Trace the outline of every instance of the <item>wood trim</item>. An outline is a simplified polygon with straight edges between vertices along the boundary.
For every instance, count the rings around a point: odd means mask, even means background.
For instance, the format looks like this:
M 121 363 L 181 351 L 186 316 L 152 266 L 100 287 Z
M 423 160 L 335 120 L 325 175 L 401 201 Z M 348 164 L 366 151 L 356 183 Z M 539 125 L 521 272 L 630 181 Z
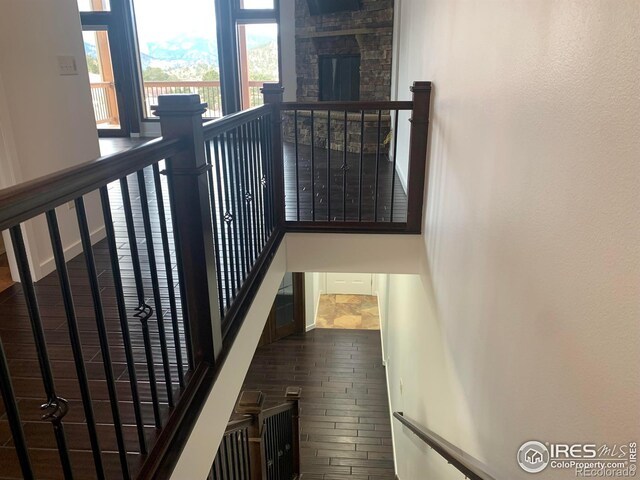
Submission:
M 177 441 L 183 447 L 191 431 L 193 424 L 185 431 L 185 425 L 193 413 L 194 405 L 199 414 L 202 408 L 219 370 L 206 363 L 201 363 L 196 369 L 188 380 L 187 386 L 168 419 L 167 423 L 161 431 L 154 446 L 144 462 L 137 476 L 138 480 L 157 478 L 158 473 L 166 464 L 167 459 L 172 457 L 172 451 Z M 171 470 L 177 461 L 176 457 Z M 166 476 L 161 478 L 170 478 Z
M 337 36 L 353 36 L 358 35 L 377 34 L 381 31 L 385 31 L 390 33 L 393 29 L 390 27 L 386 27 L 384 28 L 362 28 L 354 29 L 332 30 L 328 31 L 316 32 L 306 34 L 302 34 L 296 35 L 296 38 L 300 38 L 304 39 L 313 38 L 332 37 Z
M 288 221 L 284 223 L 284 227 L 287 232 L 314 233 L 356 233 L 367 234 L 376 233 L 413 234 L 421 234 L 420 229 L 413 229 L 407 223 L 393 222 L 334 222 L 320 221 L 316 222 L 304 221 L 302 222 Z
M 281 110 L 285 111 L 292 110 L 332 110 L 345 111 L 380 110 L 412 110 L 414 103 L 411 101 L 368 101 L 364 102 L 358 101 L 347 101 L 339 102 L 319 101 L 317 102 L 284 102 L 279 105 Z
M 293 409 L 293 405 L 292 402 L 287 402 L 270 408 L 262 411 L 262 417 L 267 418 L 289 410 Z

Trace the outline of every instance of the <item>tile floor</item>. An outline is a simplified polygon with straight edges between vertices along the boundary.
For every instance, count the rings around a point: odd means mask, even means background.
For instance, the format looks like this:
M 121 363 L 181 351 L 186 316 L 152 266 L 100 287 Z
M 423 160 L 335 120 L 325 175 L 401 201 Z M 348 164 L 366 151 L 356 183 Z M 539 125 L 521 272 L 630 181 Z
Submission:
M 316 320 L 316 328 L 353 329 L 380 330 L 380 325 L 377 297 L 368 295 L 351 295 L 330 294 L 326 295 L 321 295 Z

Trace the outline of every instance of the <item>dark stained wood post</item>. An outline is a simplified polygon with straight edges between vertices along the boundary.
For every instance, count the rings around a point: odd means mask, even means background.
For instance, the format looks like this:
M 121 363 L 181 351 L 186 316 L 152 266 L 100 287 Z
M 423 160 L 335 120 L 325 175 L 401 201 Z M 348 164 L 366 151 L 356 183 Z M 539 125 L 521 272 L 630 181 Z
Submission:
M 266 456 L 264 450 L 263 432 L 264 430 L 264 422 L 262 414 L 265 397 L 260 391 L 242 391 L 234 412 L 240 414 L 252 416 L 252 422 L 249 428 L 249 448 L 250 474 L 251 480 L 263 480 L 266 476 Z
M 271 126 L 272 130 L 271 140 L 273 169 L 275 177 L 274 181 L 275 189 L 275 196 L 277 220 L 280 226 L 284 226 L 285 216 L 284 168 L 283 161 L 282 130 L 281 107 L 284 89 L 279 83 L 265 83 L 261 89 L 264 99 L 264 104 L 273 105 Z
M 181 269 L 181 280 L 183 284 L 185 315 L 188 321 L 195 369 L 202 362 L 212 363 L 222 350 L 222 337 L 220 311 L 218 303 L 214 239 L 211 220 L 210 205 L 207 175 L 208 171 L 202 125 L 202 117 L 207 105 L 201 102 L 198 94 L 160 96 L 153 112 L 159 117 L 163 138 L 171 139 L 176 138 L 184 139 L 185 151 L 167 160 L 167 172 L 176 240 L 176 251 Z
M 292 447 L 293 451 L 294 473 L 299 476 L 300 472 L 300 432 L 299 409 L 299 403 L 301 396 L 301 387 L 287 387 L 285 395 L 287 401 L 292 403 L 292 423 L 293 443 Z
M 408 179 L 408 197 L 407 230 L 413 233 L 421 233 L 423 214 L 423 205 L 425 201 L 425 190 L 428 180 L 427 149 L 431 86 L 431 82 L 415 82 L 411 88 L 413 95 L 413 108 L 411 120 Z

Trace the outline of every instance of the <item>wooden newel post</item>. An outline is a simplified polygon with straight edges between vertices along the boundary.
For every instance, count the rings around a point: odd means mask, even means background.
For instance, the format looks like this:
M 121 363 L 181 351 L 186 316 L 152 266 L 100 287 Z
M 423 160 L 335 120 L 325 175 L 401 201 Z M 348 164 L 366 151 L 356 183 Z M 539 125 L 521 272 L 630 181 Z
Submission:
M 264 99 L 265 105 L 272 105 L 273 109 L 271 115 L 271 148 L 274 176 L 276 214 L 278 223 L 283 226 L 285 219 L 285 202 L 284 179 L 283 153 L 282 138 L 282 122 L 280 105 L 283 100 L 283 95 L 284 89 L 279 83 L 265 83 L 261 89 Z
M 425 191 L 428 179 L 427 149 L 431 86 L 431 82 L 415 82 L 411 88 L 413 95 L 413 108 L 411 120 L 409 155 L 408 188 L 408 203 L 407 222 L 408 230 L 414 233 L 420 233 L 422 227 L 423 211 L 423 205 L 425 201 Z
M 250 474 L 251 480 L 263 480 L 266 476 L 266 456 L 264 450 L 263 434 L 264 424 L 262 413 L 265 397 L 260 391 L 242 391 L 234 412 L 240 414 L 252 416 L 252 422 L 249 428 L 249 448 Z
M 167 173 L 172 215 L 182 294 L 185 307 L 185 328 L 189 329 L 193 362 L 191 367 L 195 369 L 201 362 L 213 363 L 222 348 L 221 320 L 217 292 L 217 283 L 213 232 L 211 220 L 208 185 L 208 166 L 206 158 L 202 124 L 202 116 L 208 104 L 201 102 L 198 94 L 162 95 L 158 98 L 158 105 L 153 107 L 153 111 L 159 117 L 163 139 L 184 139 L 185 147 L 182 152 L 167 160 Z
M 299 409 L 299 403 L 301 396 L 301 387 L 287 387 L 285 397 L 288 402 L 292 403 L 292 423 L 293 443 L 292 447 L 293 451 L 294 473 L 300 475 L 300 432 Z

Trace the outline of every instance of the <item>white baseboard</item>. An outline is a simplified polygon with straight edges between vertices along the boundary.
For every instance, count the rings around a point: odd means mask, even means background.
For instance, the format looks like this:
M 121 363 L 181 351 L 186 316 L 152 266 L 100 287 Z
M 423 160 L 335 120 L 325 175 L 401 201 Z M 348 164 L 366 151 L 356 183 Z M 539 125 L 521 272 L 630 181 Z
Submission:
M 65 259 L 68 261 L 83 252 L 80 238 L 64 249 Z M 40 273 L 39 277 L 42 278 L 56 270 L 54 256 L 52 256 L 40 264 Z M 102 226 L 90 233 L 92 246 L 106 237 L 106 234 L 104 226 Z
M 306 327 L 306 332 L 308 332 L 315 329 L 316 327 L 315 321 L 314 324 L 308 325 Z

